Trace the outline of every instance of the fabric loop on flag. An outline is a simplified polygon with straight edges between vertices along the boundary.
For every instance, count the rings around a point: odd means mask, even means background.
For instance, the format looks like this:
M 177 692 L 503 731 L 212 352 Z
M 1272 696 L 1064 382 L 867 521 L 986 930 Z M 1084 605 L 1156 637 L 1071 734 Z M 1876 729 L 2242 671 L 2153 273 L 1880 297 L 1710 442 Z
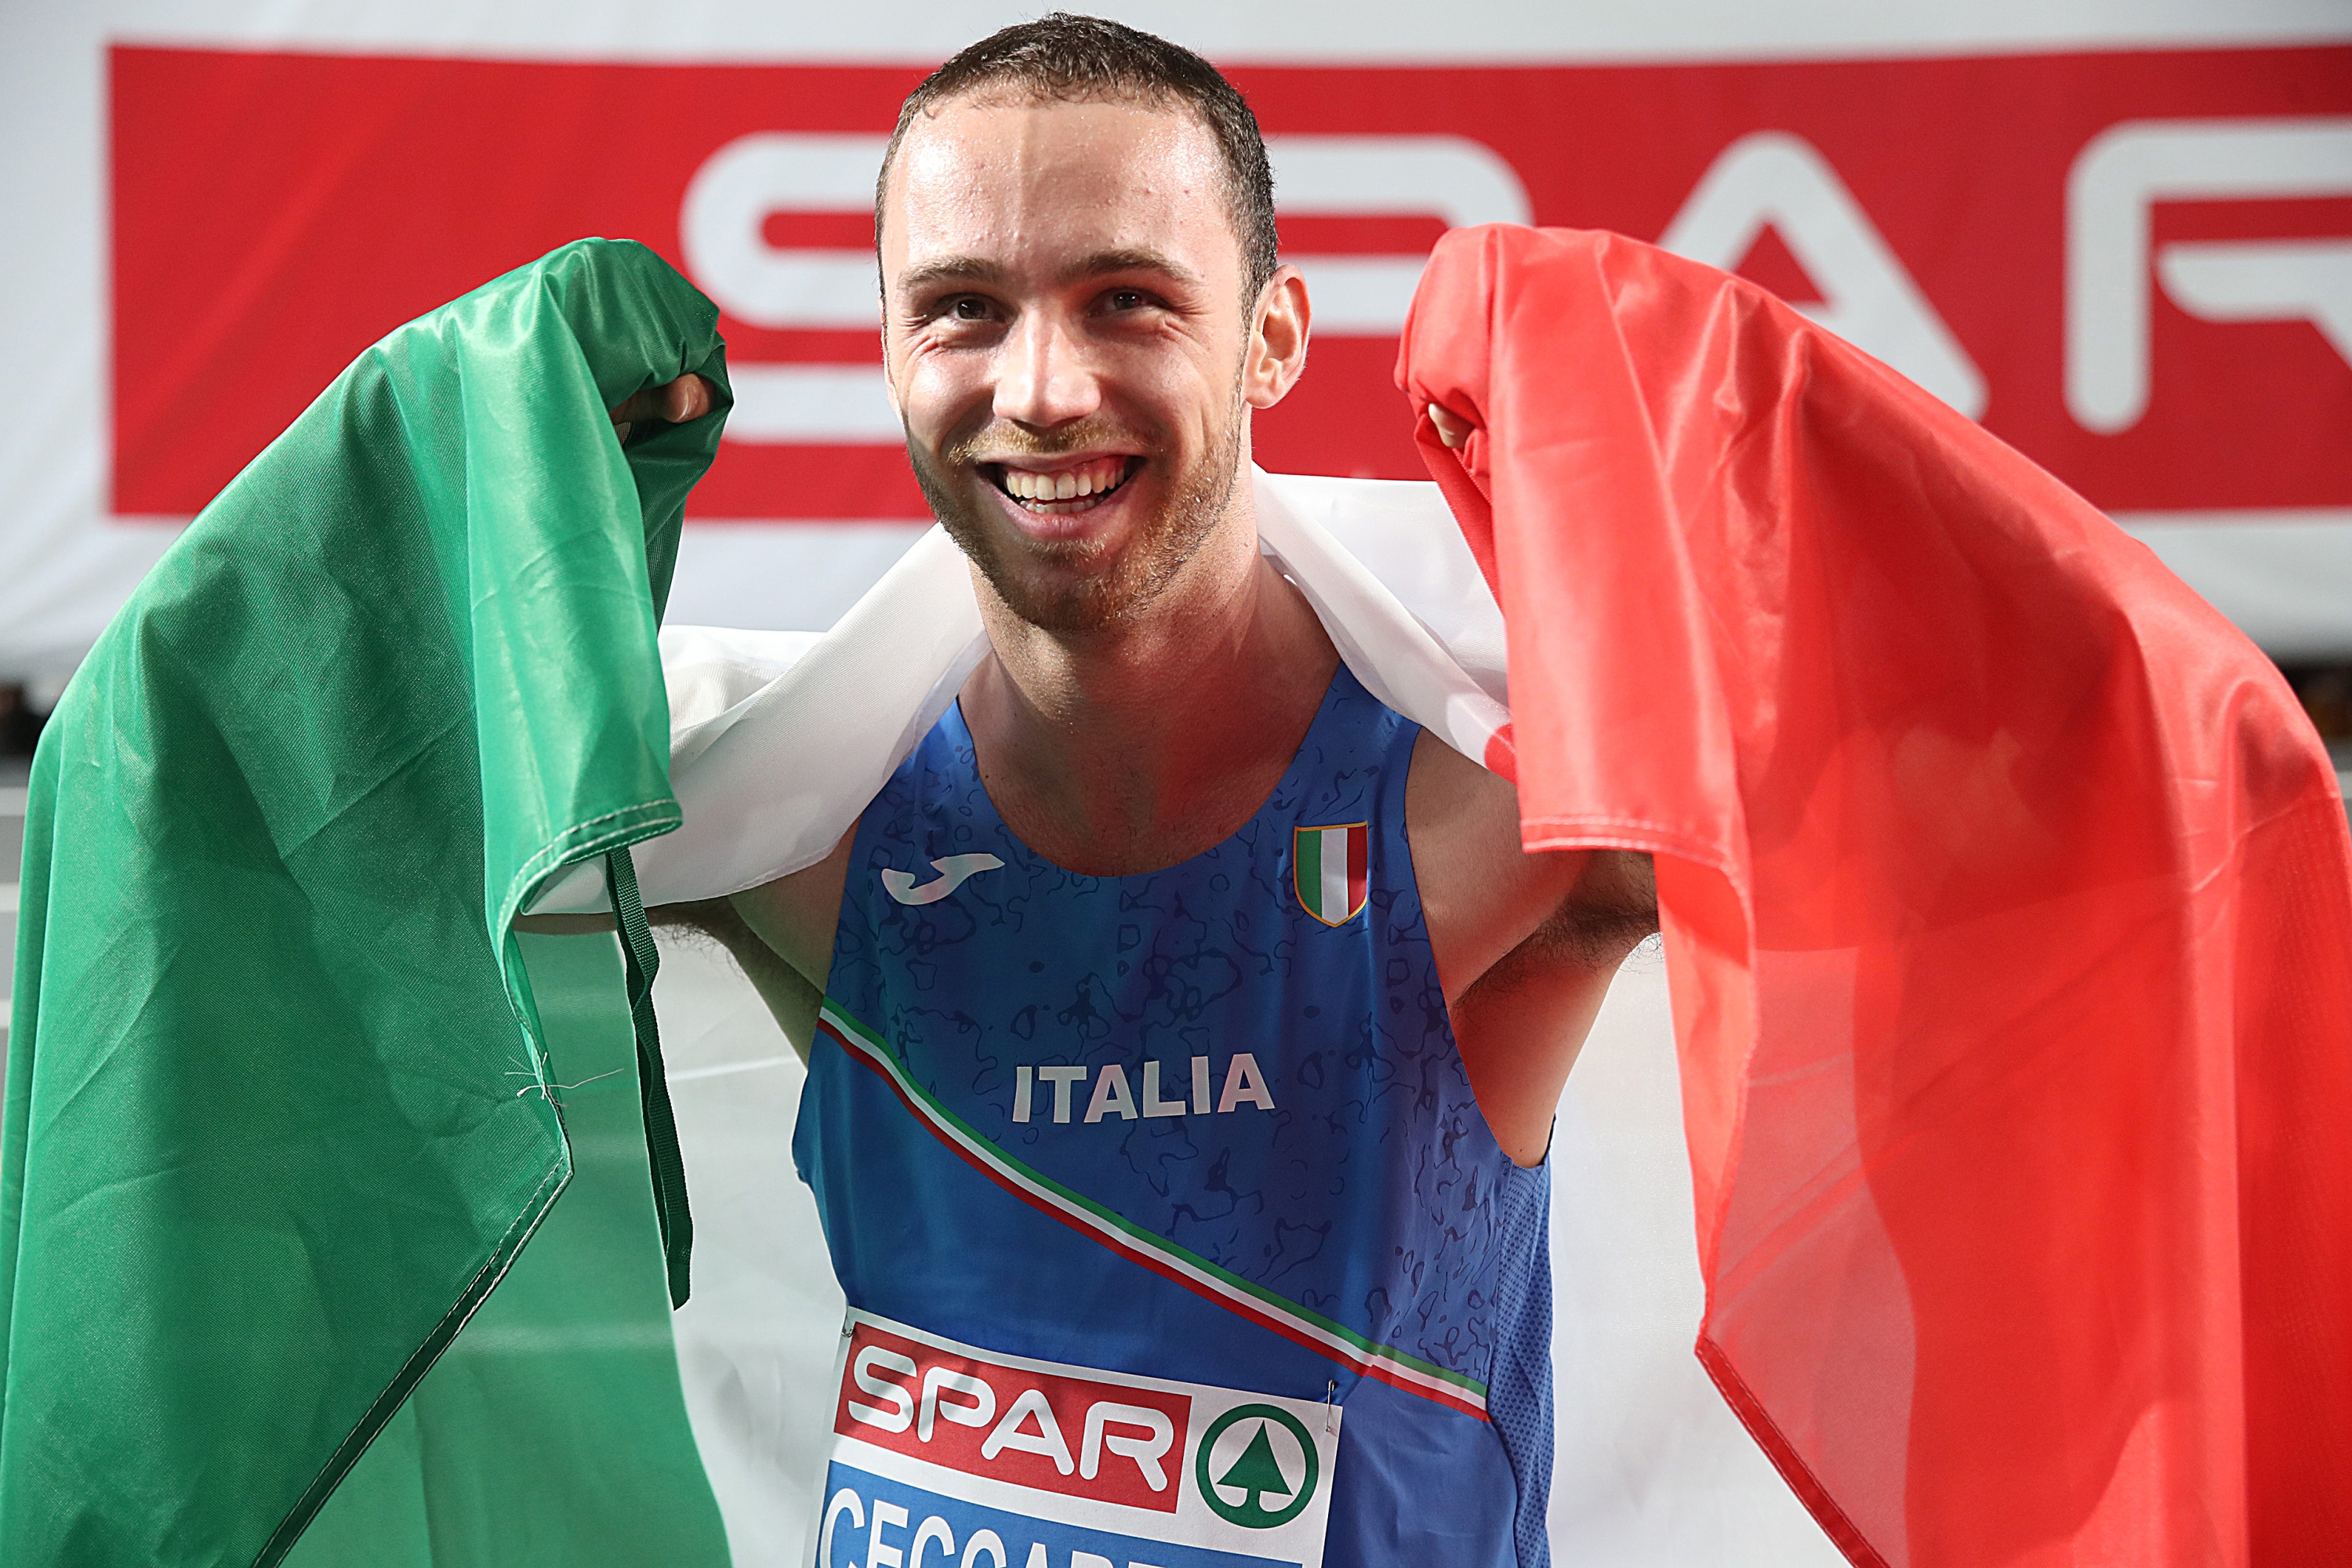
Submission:
M 683 1306 L 688 1298 L 692 1227 L 683 1163 L 667 1079 L 652 994 L 660 959 L 641 900 L 628 847 L 622 846 L 605 857 L 625 967 L 627 992 L 635 1036 L 645 1133 L 672 1307 Z

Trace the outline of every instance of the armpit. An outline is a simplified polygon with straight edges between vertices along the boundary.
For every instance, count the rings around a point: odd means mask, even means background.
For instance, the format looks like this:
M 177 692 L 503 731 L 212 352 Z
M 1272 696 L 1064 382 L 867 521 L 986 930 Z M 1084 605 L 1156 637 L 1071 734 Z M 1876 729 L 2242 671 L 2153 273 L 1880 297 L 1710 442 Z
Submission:
M 756 990 L 797 1053 L 805 1063 L 814 1042 L 815 1019 L 822 999 L 820 991 L 751 928 L 731 899 L 724 897 L 703 901 L 663 906 L 648 912 L 653 924 L 667 931 L 688 932 L 720 946 L 730 954 Z
M 1591 966 L 1613 965 L 1659 928 L 1654 861 L 1647 852 L 1611 849 L 1591 850 L 1584 870 L 1563 902 L 1529 940 L 1549 954 Z

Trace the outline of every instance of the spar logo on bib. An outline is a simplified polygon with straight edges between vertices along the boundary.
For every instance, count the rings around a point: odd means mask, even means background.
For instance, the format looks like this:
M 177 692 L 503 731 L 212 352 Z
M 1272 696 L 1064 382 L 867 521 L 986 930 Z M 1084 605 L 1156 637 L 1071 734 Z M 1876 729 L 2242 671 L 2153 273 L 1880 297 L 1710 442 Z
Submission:
M 1320 1463 L 1310 1430 L 1287 1412 L 1272 1405 L 1254 1404 L 1233 1408 L 1206 1427 L 1196 1452 L 1197 1480 L 1203 1499 L 1219 1516 L 1249 1529 L 1276 1528 L 1297 1517 L 1315 1496 Z
M 1319 1568 L 1343 1412 L 1337 1405 L 1003 1355 L 853 1310 L 844 1337 L 824 1496 L 807 1560 L 822 1568 Z
M 1353 919 L 1361 910 L 1367 898 L 1369 861 L 1369 828 L 1366 823 L 1303 826 L 1294 827 L 1294 884 L 1303 909 L 1327 926 L 1338 927 Z
M 1192 1400 L 1182 1394 L 1110 1383 L 1067 1369 L 1047 1372 L 1023 1368 L 864 1321 L 855 1324 L 834 1427 L 837 1435 L 1005 1484 L 1165 1513 L 1176 1511 L 1180 1494 L 1175 1472 L 1191 1435 Z

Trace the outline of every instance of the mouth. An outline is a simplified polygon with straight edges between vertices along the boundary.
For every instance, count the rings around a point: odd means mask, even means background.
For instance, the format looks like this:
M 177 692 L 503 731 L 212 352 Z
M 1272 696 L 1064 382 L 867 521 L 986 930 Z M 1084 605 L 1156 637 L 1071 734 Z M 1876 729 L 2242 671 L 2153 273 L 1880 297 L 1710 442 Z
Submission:
M 1002 463 L 977 464 L 979 473 L 1020 510 L 1036 516 L 1063 516 L 1090 511 L 1118 492 L 1144 465 L 1142 457 L 1120 455 L 1092 458 L 1051 469 L 1021 468 Z

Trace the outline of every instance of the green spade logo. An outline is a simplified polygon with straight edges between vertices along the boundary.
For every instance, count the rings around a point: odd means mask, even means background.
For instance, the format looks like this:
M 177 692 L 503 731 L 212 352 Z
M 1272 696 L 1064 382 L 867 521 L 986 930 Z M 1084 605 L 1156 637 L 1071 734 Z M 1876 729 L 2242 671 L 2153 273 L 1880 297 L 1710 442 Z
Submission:
M 1268 1529 L 1283 1525 L 1301 1514 L 1316 1490 L 1320 1458 L 1307 1428 L 1287 1412 L 1269 1405 L 1245 1405 L 1228 1411 L 1207 1428 L 1196 1448 L 1195 1479 L 1201 1495 L 1219 1516 L 1244 1528 Z M 1233 1440 L 1220 1444 L 1230 1431 Z

